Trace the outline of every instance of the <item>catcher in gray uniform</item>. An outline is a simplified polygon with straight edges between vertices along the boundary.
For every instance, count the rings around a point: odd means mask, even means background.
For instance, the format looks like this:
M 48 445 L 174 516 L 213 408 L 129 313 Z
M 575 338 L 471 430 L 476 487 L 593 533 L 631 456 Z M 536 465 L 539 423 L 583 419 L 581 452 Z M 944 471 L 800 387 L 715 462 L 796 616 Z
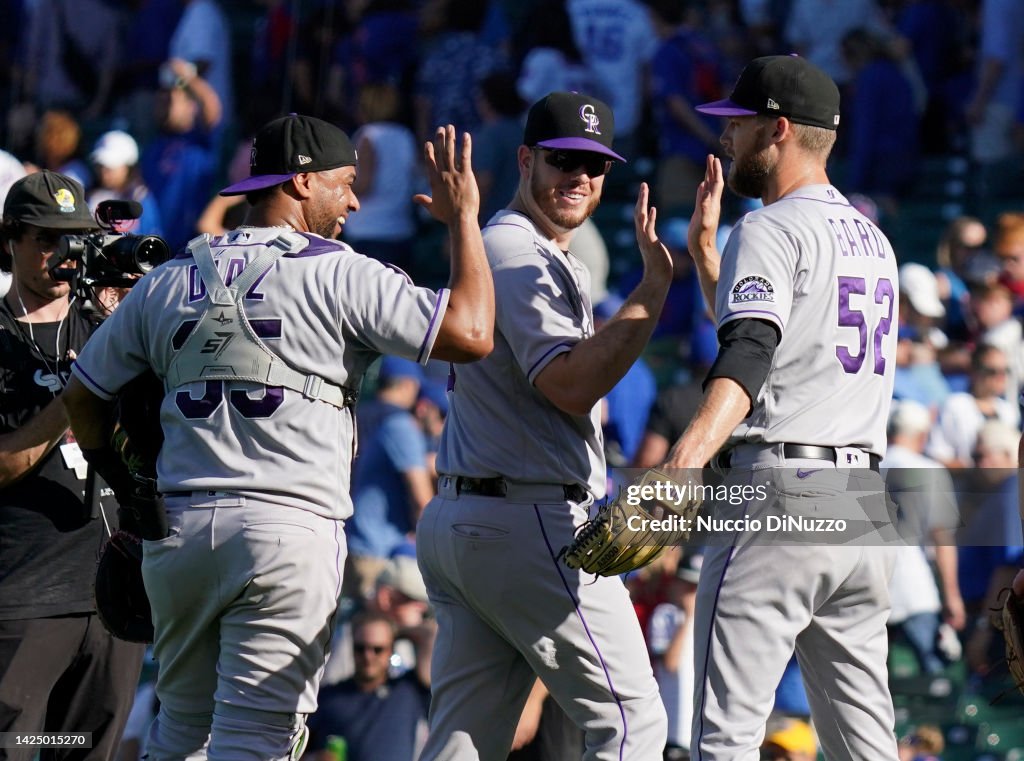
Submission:
M 898 289 L 895 254 L 883 234 L 831 185 L 824 169 L 839 123 L 839 90 L 826 74 L 798 56 L 771 56 L 754 60 L 743 70 L 729 98 L 697 109 L 728 119 L 720 141 L 732 160 L 727 183 L 739 195 L 763 199 L 765 206 L 746 215 L 734 228 L 720 258 L 715 245 L 723 183 L 721 163 L 709 155 L 689 233 L 689 249 L 697 264 L 705 299 L 715 308 L 721 351 L 707 378 L 704 398 L 693 421 L 670 452 L 664 468 L 695 468 L 710 460 L 730 485 L 769 483 L 770 498 L 715 506 L 716 519 L 760 519 L 766 531 L 771 517 L 871 517 L 869 510 L 886 511 L 877 464 L 886 447 L 886 423 L 894 380 Z M 771 541 L 753 527 L 707 549 L 699 583 L 695 621 L 695 713 L 690 752 L 695 761 L 751 761 L 757 759 L 775 689 L 795 649 L 822 747 L 829 761 L 896 760 L 893 709 L 886 681 L 888 582 L 895 556 L 881 520 L 869 535 L 814 533 Z
M 595 332 L 587 270 L 571 252 L 573 231 L 590 215 L 600 200 L 605 175 L 620 156 L 611 150 L 614 129 L 612 111 L 602 102 L 586 95 L 556 91 L 533 105 L 529 111 L 523 143 L 518 149 L 519 185 L 511 204 L 491 219 L 482 232 L 496 290 L 495 350 L 486 360 L 455 369 L 450 379 L 450 409 L 438 453 L 439 495 L 426 508 L 417 529 L 417 553 L 439 628 L 432 661 L 431 731 L 422 759 L 505 759 L 522 709 L 537 676 L 585 735 L 586 759 L 660 760 L 666 739 L 666 718 L 638 622 L 621 579 L 570 571 L 557 557 L 586 518 L 588 505 L 605 495 L 606 479 L 599 402 L 633 364 L 651 334 L 672 277 L 671 257 L 655 234 L 656 210 L 648 207 L 648 188 L 642 184 L 635 210 L 635 224 L 645 275 L 616 315 Z
M 126 383 L 150 367 L 165 384 L 160 416 L 165 439 L 157 464 L 158 488 L 166 496 L 169 536 L 144 543 L 143 575 L 153 611 L 160 709 L 146 740 L 148 759 L 210 759 L 265 761 L 300 757 L 305 735 L 304 717 L 314 710 L 338 599 L 346 550 L 342 523 L 352 512 L 348 483 L 354 444 L 354 394 L 368 365 L 383 353 L 425 362 L 430 356 L 463 363 L 486 355 L 492 347 L 493 289 L 476 220 L 479 198 L 470 163 L 469 135 L 458 150 L 454 128 L 440 129 L 426 149 L 426 166 L 433 194 L 416 199 L 448 227 L 452 242 L 451 286 L 436 292 L 415 286 L 403 273 L 359 254 L 335 239 L 346 217 L 360 208 L 351 186 L 356 177 L 356 155 L 346 135 L 332 124 L 293 114 L 268 123 L 254 137 L 250 177 L 222 192 L 247 195 L 252 208 L 243 226 L 218 238 L 196 237 L 185 252 L 143 278 L 77 360 L 65 399 L 73 428 L 88 460 L 110 468 L 108 403 Z

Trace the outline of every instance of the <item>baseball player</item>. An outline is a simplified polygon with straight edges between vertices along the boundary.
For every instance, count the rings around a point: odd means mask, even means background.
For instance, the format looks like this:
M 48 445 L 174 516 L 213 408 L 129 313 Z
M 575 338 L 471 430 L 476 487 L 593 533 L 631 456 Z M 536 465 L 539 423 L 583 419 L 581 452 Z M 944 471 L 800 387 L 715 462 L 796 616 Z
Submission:
M 724 180 L 719 160 L 709 156 L 689 232 L 689 248 L 697 263 L 705 296 L 715 308 L 721 351 L 707 378 L 705 396 L 693 421 L 669 453 L 666 468 L 698 468 L 712 458 L 715 469 L 728 468 L 726 485 L 769 483 L 774 498 L 714 506 L 717 519 L 764 518 L 771 511 L 800 516 L 863 507 L 847 494 L 878 495 L 883 488 L 876 469 L 883 453 L 895 364 L 898 287 L 895 255 L 887 239 L 830 184 L 824 168 L 839 124 L 839 92 L 833 81 L 817 67 L 794 55 L 757 58 L 743 70 L 729 98 L 697 108 L 728 119 L 720 140 L 731 159 L 728 186 L 740 195 L 763 199 L 765 206 L 744 216 L 732 232 L 720 258 L 714 244 Z M 768 545 L 763 536 L 737 534 L 733 541 L 708 548 L 699 582 L 695 626 L 695 712 L 690 753 L 696 761 L 749 761 L 757 758 L 776 686 L 795 648 L 824 754 L 831 761 L 897 758 L 886 669 L 888 592 L 894 552 L 871 537 L 837 546 L 826 533 Z
M 586 95 L 556 91 L 531 106 L 517 160 L 521 179 L 510 205 L 492 218 L 483 231 L 496 291 L 495 349 L 486 360 L 455 369 L 449 381 L 451 403 L 438 454 L 439 494 L 426 508 L 417 529 L 417 553 L 439 628 L 432 661 L 431 732 L 422 759 L 505 759 L 536 674 L 586 737 L 586 759 L 660 759 L 666 739 L 666 718 L 638 623 L 622 581 L 568 570 L 558 557 L 587 515 L 587 507 L 606 493 L 599 402 L 633 363 L 651 334 L 671 279 L 671 257 L 655 234 L 655 208 L 648 208 L 648 188 L 642 184 L 635 210 L 636 232 L 645 268 L 644 277 L 620 309 L 599 331 L 594 329 L 587 271 L 571 252 L 572 234 L 599 203 L 606 173 L 621 157 L 611 149 L 614 127 L 612 111 L 601 101 Z
M 313 712 L 333 623 L 346 551 L 342 522 L 350 515 L 349 478 L 354 442 L 353 396 L 368 365 L 384 352 L 424 362 L 431 357 L 465 362 L 486 355 L 492 346 L 493 294 L 477 222 L 478 193 L 470 165 L 470 137 L 457 149 L 454 128 L 439 129 L 425 156 L 433 194 L 416 199 L 447 225 L 452 241 L 452 286 L 436 292 L 415 286 L 406 276 L 334 240 L 346 218 L 360 207 L 352 189 L 358 159 L 346 134 L 324 121 L 295 114 L 269 122 L 255 135 L 250 177 L 221 192 L 246 195 L 252 207 L 245 225 L 219 238 L 196 237 L 182 254 L 144 278 L 77 359 L 65 399 L 73 428 L 88 460 L 111 470 L 105 424 L 108 401 L 131 379 L 151 367 L 167 388 L 160 412 L 165 443 L 158 460 L 159 490 L 165 495 L 170 531 L 166 538 L 144 543 L 143 574 L 153 611 L 160 711 L 147 736 L 148 759 L 200 758 L 262 761 L 301 757 L 305 715 Z

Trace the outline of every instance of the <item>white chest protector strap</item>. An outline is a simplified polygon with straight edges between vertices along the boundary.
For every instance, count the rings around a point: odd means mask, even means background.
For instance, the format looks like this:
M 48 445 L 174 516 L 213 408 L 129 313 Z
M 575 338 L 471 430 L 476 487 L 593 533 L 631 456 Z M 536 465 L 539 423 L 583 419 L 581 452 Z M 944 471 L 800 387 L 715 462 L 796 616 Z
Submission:
M 207 235 L 200 236 L 189 242 L 188 247 L 196 263 L 210 303 L 170 364 L 166 375 L 171 387 L 204 380 L 240 380 L 282 387 L 302 393 L 306 398 L 322 401 L 342 409 L 355 405 L 357 392 L 337 384 L 318 375 L 304 373 L 293 368 L 268 348 L 255 333 L 244 312 L 243 299 L 248 290 L 263 276 L 281 255 L 301 249 L 307 240 L 294 233 L 283 233 L 249 263 L 228 288 L 217 270 Z

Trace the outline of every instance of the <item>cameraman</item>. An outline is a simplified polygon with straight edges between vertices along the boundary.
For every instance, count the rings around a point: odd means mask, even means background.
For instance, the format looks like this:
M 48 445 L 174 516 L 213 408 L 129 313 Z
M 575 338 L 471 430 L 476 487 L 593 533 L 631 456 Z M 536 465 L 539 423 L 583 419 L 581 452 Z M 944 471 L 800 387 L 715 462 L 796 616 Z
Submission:
M 45 170 L 16 181 L 6 197 L 0 234 L 0 268 L 13 274 L 12 287 L 0 303 L 0 709 L 0 731 L 30 733 L 45 731 L 92 732 L 92 750 L 60 751 L 66 759 L 110 759 L 117 747 L 139 678 L 144 647 L 112 638 L 96 616 L 92 589 L 97 556 L 118 507 L 111 496 L 100 496 L 100 486 L 93 486 L 59 400 L 73 361 L 96 326 L 72 296 L 69 283 L 52 278 L 46 267 L 62 235 L 95 230 L 80 183 L 63 175 Z M 33 759 L 35 748 L 19 747 L 5 750 L 12 761 Z M 43 749 L 41 759 L 55 758 L 58 751 Z

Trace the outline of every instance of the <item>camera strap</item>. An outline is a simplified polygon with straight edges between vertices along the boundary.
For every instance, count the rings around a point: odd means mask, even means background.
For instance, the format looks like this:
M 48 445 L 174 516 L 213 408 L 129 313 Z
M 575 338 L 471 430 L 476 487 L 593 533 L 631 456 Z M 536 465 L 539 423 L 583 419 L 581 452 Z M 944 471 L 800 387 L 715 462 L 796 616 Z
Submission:
M 244 296 L 283 254 L 300 251 L 309 242 L 298 234 L 285 232 L 267 245 L 227 287 L 217 269 L 207 234 L 189 241 L 188 248 L 195 261 L 209 300 L 207 308 L 168 367 L 167 379 L 172 388 L 191 382 L 210 380 L 240 380 L 287 388 L 301 393 L 307 398 L 324 402 L 340 409 L 354 406 L 358 392 L 335 383 L 319 375 L 305 373 L 294 368 L 273 352 L 256 334 L 246 316 L 243 305 Z

